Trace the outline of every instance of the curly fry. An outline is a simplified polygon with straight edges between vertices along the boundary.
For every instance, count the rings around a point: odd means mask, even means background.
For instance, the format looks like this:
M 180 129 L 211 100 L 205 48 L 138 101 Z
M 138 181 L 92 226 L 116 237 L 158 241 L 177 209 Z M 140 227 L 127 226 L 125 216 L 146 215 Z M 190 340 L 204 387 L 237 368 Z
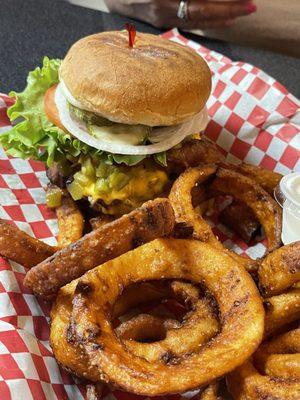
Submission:
M 297 321 L 300 317 L 300 289 L 296 288 L 290 290 L 285 293 L 268 298 L 264 300 L 264 305 L 266 310 L 265 325 L 265 337 L 268 337 L 273 334 L 281 328 L 286 325 L 292 322 Z
M 300 280 L 300 241 L 284 246 L 270 254 L 262 261 L 258 271 L 259 281 L 260 287 L 264 296 L 270 296 L 282 293 L 286 289 L 290 287 Z
M 188 283 L 175 281 L 170 284 L 170 288 L 173 296 L 177 299 L 182 299 L 191 304 L 192 310 L 187 313 L 183 322 L 177 324 L 173 327 L 170 326 L 170 321 L 165 321 L 160 318 L 142 314 L 122 324 L 118 327 L 116 332 L 123 340 L 126 347 L 137 356 L 144 358 L 150 362 L 161 360 L 168 355 L 174 357 L 178 357 L 196 350 L 218 333 L 220 326 L 215 311 L 210 303 L 210 299 L 200 297 L 197 288 Z M 138 339 L 149 339 L 157 336 L 163 338 L 153 343 L 140 343 Z M 192 293 L 196 290 L 196 294 Z M 143 337 L 146 333 L 147 337 Z
M 30 268 L 38 264 L 55 253 L 57 249 L 37 239 L 32 237 L 21 230 L 5 221 L 0 219 L 0 255 L 16 262 L 28 268 Z
M 62 248 L 66 247 L 80 239 L 82 237 L 84 225 L 84 219 L 77 205 L 65 189 L 62 196 L 62 202 L 60 206 L 56 208 L 56 213 L 58 221 L 58 247 Z
M 251 179 L 234 171 L 222 168 L 219 168 L 216 174 L 216 177 L 211 186 L 212 190 L 233 196 L 237 200 L 247 205 L 253 212 L 256 217 L 263 227 L 268 243 L 268 251 L 272 251 L 281 246 L 282 213 L 280 207 L 270 195 Z
M 254 355 L 254 360 L 256 364 L 262 372 L 270 376 L 285 378 L 300 378 L 300 328 L 298 328 L 287 332 L 274 338 L 269 342 L 262 344 Z
M 247 361 L 240 367 L 228 375 L 227 380 L 227 385 L 230 392 L 235 400 L 247 399 L 248 400 L 267 399 L 271 399 L 294 400 L 300 398 L 300 362 L 299 358 L 300 342 L 300 330 L 296 329 L 277 337 L 271 341 L 265 343 L 259 347 L 253 358 Z M 296 354 L 282 354 L 286 352 Z
M 190 231 L 192 237 L 198 240 L 209 243 L 216 248 L 223 251 L 225 250 L 233 259 L 243 265 L 248 271 L 254 271 L 257 269 L 257 265 L 256 261 L 249 258 L 243 257 L 225 248 L 213 233 L 211 228 L 209 225 L 195 209 L 193 205 L 192 192 L 192 188 L 203 183 L 215 175 L 218 167 L 206 165 L 207 166 L 189 169 L 182 173 L 175 182 L 171 190 L 169 197 L 174 210 L 177 227 L 186 232 L 187 228 L 191 228 Z
M 162 239 L 157 239 L 96 268 L 79 279 L 73 301 L 72 322 L 72 330 L 75 340 L 79 341 L 92 365 L 97 366 L 99 378 L 117 384 L 121 388 L 137 394 L 153 396 L 174 393 L 181 393 L 209 383 L 244 362 L 260 343 L 262 337 L 264 314 L 257 290 L 252 280 L 245 270 L 223 251 L 219 251 L 208 244 L 197 241 Z M 132 355 L 116 337 L 110 322 L 112 307 L 120 293 L 120 287 L 124 288 L 133 282 L 161 279 L 162 275 L 166 279 L 182 279 L 205 283 L 215 298 L 220 308 L 222 327 L 220 334 L 204 348 L 179 359 L 170 355 L 159 362 L 150 363 L 145 359 Z
M 141 207 L 126 215 L 86 235 L 76 242 L 65 248 L 59 251 L 54 255 L 36 266 L 28 272 L 23 283 L 36 294 L 43 297 L 47 298 L 56 294 L 59 288 L 82 275 L 87 271 L 108 260 L 118 256 L 144 243 L 155 239 L 156 237 L 168 235 L 172 232 L 174 224 L 174 216 L 172 208 L 167 199 L 157 199 L 146 203 Z

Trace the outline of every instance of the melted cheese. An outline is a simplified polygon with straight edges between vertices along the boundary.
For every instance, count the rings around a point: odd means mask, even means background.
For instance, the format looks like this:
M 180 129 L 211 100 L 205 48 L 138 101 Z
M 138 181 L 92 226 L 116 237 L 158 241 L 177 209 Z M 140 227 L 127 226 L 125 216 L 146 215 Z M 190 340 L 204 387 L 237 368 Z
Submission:
M 164 190 L 168 181 L 168 174 L 154 162 L 149 160 L 136 166 L 127 167 L 122 165 L 116 166 L 104 166 L 105 172 L 100 168 L 101 172 L 98 174 L 99 168 L 94 169 L 91 165 L 83 164 L 81 170 L 74 175 L 74 180 L 69 188 L 70 192 L 75 200 L 87 196 L 92 204 L 97 202 L 103 213 L 115 215 L 120 215 L 129 212 L 138 207 L 146 201 L 158 197 Z

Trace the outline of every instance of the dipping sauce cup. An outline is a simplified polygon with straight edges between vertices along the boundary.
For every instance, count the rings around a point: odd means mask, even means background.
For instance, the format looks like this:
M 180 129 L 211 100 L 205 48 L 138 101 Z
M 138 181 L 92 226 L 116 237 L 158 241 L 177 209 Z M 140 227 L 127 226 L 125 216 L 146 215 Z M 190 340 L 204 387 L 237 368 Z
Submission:
M 277 201 L 283 209 L 282 237 L 281 237 L 282 241 L 285 245 L 300 240 L 300 172 L 293 172 L 283 177 L 279 184 L 276 188 L 274 194 Z

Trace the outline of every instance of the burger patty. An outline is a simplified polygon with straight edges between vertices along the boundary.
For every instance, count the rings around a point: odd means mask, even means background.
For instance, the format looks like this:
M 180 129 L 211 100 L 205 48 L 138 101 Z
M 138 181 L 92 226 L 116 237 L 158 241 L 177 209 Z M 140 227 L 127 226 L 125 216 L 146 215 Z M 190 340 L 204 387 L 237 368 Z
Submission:
M 53 163 L 52 166 L 46 169 L 46 174 L 50 182 L 55 185 L 62 189 L 66 187 L 66 184 L 68 177 L 65 176 L 60 172 L 59 167 L 57 163 Z

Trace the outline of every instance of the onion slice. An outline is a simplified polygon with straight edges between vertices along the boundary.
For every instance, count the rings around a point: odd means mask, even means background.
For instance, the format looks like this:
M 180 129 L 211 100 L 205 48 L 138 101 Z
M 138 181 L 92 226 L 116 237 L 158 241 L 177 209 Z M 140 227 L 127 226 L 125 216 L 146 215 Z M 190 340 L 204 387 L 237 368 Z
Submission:
M 61 89 L 63 95 L 65 96 L 69 103 L 70 103 L 74 106 L 78 108 L 83 109 L 83 108 L 80 102 L 73 97 L 73 96 L 67 87 L 62 79 L 60 79 L 60 81 L 59 85 Z M 90 111 L 88 110 L 87 110 L 85 111 Z
M 55 101 L 59 114 L 60 121 L 68 131 L 71 134 L 79 140 L 96 149 L 115 154 L 130 155 L 149 155 L 166 151 L 180 143 L 183 139 L 190 135 L 197 133 L 206 127 L 208 120 L 207 110 L 205 108 L 190 120 L 182 124 L 178 125 L 159 128 L 153 128 L 152 132 L 149 139 L 153 144 L 147 145 L 130 145 L 123 143 L 117 143 L 105 140 L 99 140 L 92 136 L 88 131 L 86 123 L 70 114 L 67 102 L 67 98 L 65 96 L 60 83 L 57 87 L 55 94 Z

